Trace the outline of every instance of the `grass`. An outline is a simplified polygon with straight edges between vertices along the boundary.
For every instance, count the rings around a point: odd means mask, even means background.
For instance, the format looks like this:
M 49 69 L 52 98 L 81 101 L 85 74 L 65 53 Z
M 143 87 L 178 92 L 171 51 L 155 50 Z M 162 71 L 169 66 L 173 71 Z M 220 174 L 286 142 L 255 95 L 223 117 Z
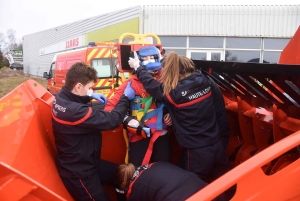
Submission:
M 14 89 L 25 81 L 29 79 L 33 79 L 46 88 L 46 83 L 48 82 L 44 79 L 40 78 L 35 78 L 28 76 L 24 74 L 23 70 L 12 70 L 7 67 L 4 67 L 0 69 L 0 98 L 1 98 Z

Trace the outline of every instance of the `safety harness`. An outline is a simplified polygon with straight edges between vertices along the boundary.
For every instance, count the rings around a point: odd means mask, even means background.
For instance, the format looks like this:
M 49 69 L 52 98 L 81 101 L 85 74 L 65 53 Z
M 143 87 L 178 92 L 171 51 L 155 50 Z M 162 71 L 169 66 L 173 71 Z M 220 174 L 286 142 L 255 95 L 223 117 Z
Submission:
M 144 122 L 154 116 L 158 115 L 156 125 L 156 130 L 162 130 L 162 125 L 163 111 L 163 107 L 165 106 L 163 103 L 157 102 L 151 97 L 141 98 L 140 96 L 136 96 L 130 104 L 131 104 L 131 112 L 132 116 L 135 116 L 138 121 L 143 122 Z M 154 101 L 157 107 L 156 109 L 149 109 Z M 141 106 L 143 104 L 145 105 L 143 109 Z
M 151 136 L 147 133 L 145 128 L 150 128 L 143 122 L 145 122 L 149 119 L 155 116 L 157 116 L 156 123 L 155 127 L 152 128 L 152 132 L 149 133 L 152 134 L 146 153 L 143 160 L 142 165 L 149 164 L 153 149 L 153 145 L 157 138 L 164 132 L 163 127 L 163 110 L 164 104 L 159 102 L 157 102 L 152 98 L 154 97 L 149 97 L 143 98 L 139 96 L 136 96 L 130 103 L 130 114 L 132 115 L 125 119 L 123 123 L 123 127 L 127 129 L 130 133 L 138 135 L 143 137 L 144 138 L 149 137 Z M 140 122 L 138 126 L 137 127 L 133 127 L 128 124 L 129 121 L 133 119 L 133 118 L 139 121 Z M 153 109 L 149 109 L 154 102 L 157 107 L 157 108 Z M 144 105 L 144 107 L 141 106 Z
M 126 119 L 123 124 L 124 128 L 127 128 L 128 131 L 133 134 L 139 135 L 145 138 L 150 136 L 152 134 L 148 147 L 148 148 L 143 160 L 142 165 L 148 164 L 152 155 L 153 145 L 157 138 L 164 132 L 163 127 L 163 110 L 164 104 L 155 101 L 153 97 L 144 97 L 136 96 L 130 103 L 130 111 L 131 117 Z M 159 53 L 158 49 L 154 46 L 149 46 L 141 48 L 138 52 L 138 57 L 143 65 L 143 58 L 149 56 L 153 56 L 155 62 L 152 62 L 145 64 L 146 70 L 150 72 L 154 72 L 160 70 L 161 68 Z M 148 122 L 148 126 L 145 125 L 145 122 L 156 115 L 157 117 L 155 126 Z M 134 118 L 140 122 L 138 126 L 133 127 L 128 124 L 131 119 Z M 150 108 L 153 103 L 155 104 L 156 108 Z M 150 126 L 149 132 L 151 128 L 151 133 L 146 132 Z
M 150 137 L 151 135 L 150 136 L 151 131 L 149 127 L 140 122 L 139 123 L 137 126 L 133 126 L 128 123 L 133 119 L 135 119 L 134 117 L 130 116 L 129 116 L 124 120 L 123 124 L 123 128 L 128 130 L 129 132 L 143 137 L 144 138 Z M 147 133 L 148 128 L 149 130 Z

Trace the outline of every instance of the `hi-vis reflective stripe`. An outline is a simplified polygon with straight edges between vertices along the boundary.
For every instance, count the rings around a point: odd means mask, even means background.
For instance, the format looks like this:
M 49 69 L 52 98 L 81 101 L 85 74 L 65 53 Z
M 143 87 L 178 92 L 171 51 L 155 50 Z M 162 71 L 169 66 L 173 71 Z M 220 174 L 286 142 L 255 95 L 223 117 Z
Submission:
M 101 49 L 99 53 L 94 57 L 96 58 L 100 58 L 102 56 L 100 55 L 104 55 L 103 54 L 106 49 L 107 48 L 102 48 L 104 49 Z
M 88 61 L 91 59 L 97 50 L 98 49 L 93 49 L 89 54 L 87 58 Z
M 108 99 L 112 98 L 114 96 L 114 92 L 116 92 L 118 88 L 114 88 L 113 85 L 112 86 L 113 82 L 109 82 L 107 81 L 112 79 L 111 78 L 107 79 L 109 78 L 106 79 L 102 79 L 98 82 L 96 86 L 98 87 L 103 86 L 111 86 L 113 87 L 112 89 L 96 90 L 96 92 L 104 94 Z M 119 85 L 123 84 L 122 83 L 120 79 L 119 81 Z M 92 101 L 97 101 L 93 99 Z
M 112 89 L 108 89 L 108 91 L 107 92 L 103 92 L 100 90 L 96 90 L 97 93 L 101 93 L 106 96 L 107 99 L 109 99 L 113 97 L 114 95 L 114 93 Z M 97 100 L 93 99 L 92 100 L 93 102 L 97 102 Z
M 113 85 L 116 81 L 114 78 L 114 83 L 112 79 L 113 78 L 101 78 L 103 79 L 98 79 L 98 82 L 95 87 L 111 86 L 113 86 Z M 119 85 L 121 85 L 123 83 L 119 78 Z
M 111 78 L 107 78 L 105 79 L 101 79 L 99 80 L 98 78 L 98 84 L 97 82 L 96 87 L 111 86 L 113 86 L 113 82 L 114 83 Z M 101 93 L 105 95 L 108 99 L 112 97 L 114 95 L 113 91 L 115 90 L 112 89 L 106 89 L 102 90 L 97 90 L 99 94 L 100 93 Z
M 109 99 L 111 98 L 115 95 L 114 94 L 111 89 L 111 92 L 105 96 Z
M 109 58 L 110 56 L 115 57 L 117 57 L 117 54 L 113 52 L 110 48 L 96 48 L 92 50 L 87 56 L 87 63 L 90 63 L 90 60 L 96 58 Z
M 96 87 L 111 86 L 112 86 L 112 82 L 106 82 L 110 79 L 106 78 L 108 79 L 102 79 L 97 83 Z
M 107 82 L 107 80 L 111 80 L 111 78 L 109 79 L 102 79 L 98 82 L 96 86 L 98 87 L 105 86 L 112 86 L 112 87 L 112 89 L 102 89 L 96 90 L 97 93 L 101 93 L 103 94 L 109 99 L 113 97 L 115 92 L 116 92 L 118 88 L 113 88 L 115 87 L 111 84 L 113 84 L 113 82 Z M 122 84 L 120 81 L 119 84 Z

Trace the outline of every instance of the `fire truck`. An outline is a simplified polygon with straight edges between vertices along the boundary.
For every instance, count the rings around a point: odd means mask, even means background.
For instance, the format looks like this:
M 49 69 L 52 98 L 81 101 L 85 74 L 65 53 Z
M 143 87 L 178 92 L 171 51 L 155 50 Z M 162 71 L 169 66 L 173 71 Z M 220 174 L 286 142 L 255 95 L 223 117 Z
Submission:
M 131 75 L 131 69 L 128 65 L 128 59 L 131 50 L 137 50 L 143 46 L 153 45 L 145 40 L 151 38 L 158 42 L 155 45 L 158 49 L 163 50 L 157 35 L 153 34 L 138 34 L 126 33 L 121 35 L 118 42 L 89 42 L 88 47 L 55 54 L 49 72 L 44 72 L 43 77 L 47 79 L 47 89 L 51 94 L 56 95 L 60 90 L 64 84 L 66 76 L 66 73 L 73 64 L 77 62 L 84 62 L 85 64 L 93 66 L 96 70 L 98 74 L 98 81 L 93 85 L 93 90 L 99 93 L 105 94 L 107 98 L 111 98 L 119 85 L 127 78 Z M 132 40 L 126 45 L 123 41 L 127 38 L 131 38 Z
M 300 27 L 281 54 L 278 64 L 270 64 L 216 61 L 192 60 L 198 68 L 215 80 L 222 91 L 230 127 L 230 139 L 226 152 L 234 167 L 233 169 L 190 197 L 188 201 L 205 201 L 212 200 L 235 184 L 238 188 L 231 200 L 235 201 L 254 200 L 300 200 L 300 169 L 299 150 L 300 136 Z M 27 80 L 0 100 L 0 200 L 52 200 L 73 200 L 62 183 L 55 165 L 55 158 L 56 152 L 51 122 L 51 108 L 54 97 L 53 93 L 32 80 Z M 129 44 L 120 43 L 111 46 L 116 47 L 117 51 L 109 55 L 117 54 L 117 60 L 116 64 L 121 74 L 117 77 L 112 71 L 114 67 L 110 66 L 110 76 L 105 77 L 107 83 L 110 78 L 112 84 L 117 84 L 116 79 L 126 79 L 125 72 L 130 73 L 130 69 L 128 65 L 129 52 L 136 50 L 145 45 L 155 45 L 161 49 L 160 39 L 156 38 L 157 44 L 150 44 L 143 40 L 146 35 L 139 35 L 123 34 L 120 39 L 128 35 L 136 39 Z M 121 125 L 115 130 L 102 132 L 103 142 L 101 158 L 118 164 L 125 163 L 127 146 L 123 136 L 123 129 Z M 181 148 L 171 141 L 171 162 L 177 161 Z M 108 186 L 104 186 L 112 201 L 116 199 L 114 189 Z M 98 51 L 100 47 L 95 46 L 86 48 L 86 52 Z M 92 57 L 82 57 L 81 60 L 91 65 Z M 56 78 L 48 75 L 50 82 L 59 82 Z M 94 87 L 105 87 L 100 80 Z M 54 72 L 58 69 L 57 65 L 60 60 L 57 58 Z M 110 85 L 112 90 L 116 85 Z

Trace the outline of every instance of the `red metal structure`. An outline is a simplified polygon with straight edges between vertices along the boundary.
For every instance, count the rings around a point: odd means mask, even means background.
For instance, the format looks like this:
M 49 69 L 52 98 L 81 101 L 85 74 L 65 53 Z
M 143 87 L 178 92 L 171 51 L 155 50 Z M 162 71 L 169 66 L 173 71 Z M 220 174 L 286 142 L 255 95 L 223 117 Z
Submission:
M 211 200 L 235 184 L 237 185 L 237 190 L 232 200 L 300 200 L 300 194 L 298 190 L 300 172 L 298 168 L 300 163 L 299 154 L 297 147 L 300 143 L 300 41 L 300 27 L 281 54 L 279 61 L 280 64 L 262 64 L 227 62 L 216 62 L 194 61 L 200 67 L 217 82 L 222 91 L 226 105 L 230 126 L 231 136 L 229 144 L 226 151 L 233 163 L 235 168 L 206 187 L 188 199 L 190 201 L 207 200 Z

